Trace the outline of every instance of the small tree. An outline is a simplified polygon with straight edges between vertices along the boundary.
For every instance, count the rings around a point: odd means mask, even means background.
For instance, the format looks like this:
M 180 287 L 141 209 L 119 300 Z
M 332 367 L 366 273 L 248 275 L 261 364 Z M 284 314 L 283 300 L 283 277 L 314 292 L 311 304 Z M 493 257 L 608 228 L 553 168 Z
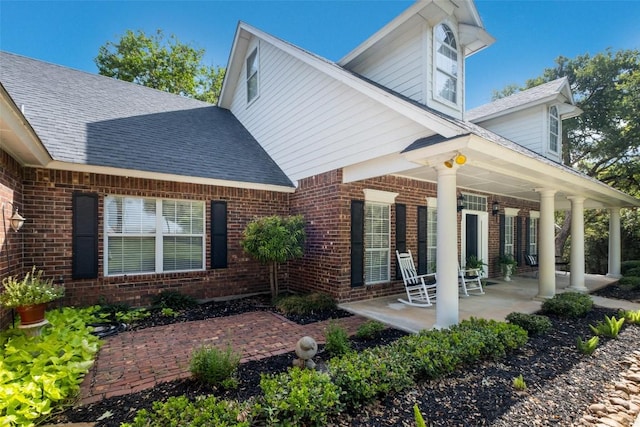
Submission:
M 305 236 L 303 215 L 287 217 L 281 217 L 276 215 L 256 219 L 250 222 L 244 230 L 241 245 L 245 252 L 260 262 L 269 265 L 271 294 L 274 299 L 278 294 L 277 268 L 279 263 L 283 263 L 291 259 L 303 257 Z

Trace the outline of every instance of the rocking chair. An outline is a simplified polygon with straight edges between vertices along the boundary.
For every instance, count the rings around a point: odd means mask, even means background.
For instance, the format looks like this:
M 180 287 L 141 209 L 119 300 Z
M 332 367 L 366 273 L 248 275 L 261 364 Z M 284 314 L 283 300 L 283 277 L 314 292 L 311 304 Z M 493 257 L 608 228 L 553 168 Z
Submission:
M 400 268 L 406 291 L 408 301 L 399 297 L 398 301 L 411 306 L 422 307 L 430 307 L 436 298 L 436 277 L 435 273 L 418 275 L 413 260 L 411 252 L 403 253 L 396 252 L 398 263 L 398 267 Z
M 459 285 L 461 293 L 465 296 L 469 296 L 469 292 L 475 292 L 479 295 L 484 294 L 481 281 L 481 271 L 476 268 L 461 269 L 460 266 L 458 270 L 459 274 Z

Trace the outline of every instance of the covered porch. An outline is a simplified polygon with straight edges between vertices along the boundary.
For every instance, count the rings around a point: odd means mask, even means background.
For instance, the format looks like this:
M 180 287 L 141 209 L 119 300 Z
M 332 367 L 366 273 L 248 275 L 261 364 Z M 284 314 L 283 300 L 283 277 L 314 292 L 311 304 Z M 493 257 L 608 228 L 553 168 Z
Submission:
M 538 293 L 538 279 L 530 275 L 513 276 L 509 283 L 496 278 L 491 278 L 488 285 L 484 286 L 485 295 L 474 295 L 459 298 L 459 319 L 463 320 L 472 317 L 499 320 L 503 321 L 508 314 L 512 312 L 534 313 L 540 310 L 543 301 L 535 298 Z M 398 329 L 414 333 L 424 329 L 432 329 L 436 324 L 436 313 L 437 303 L 428 308 L 411 307 L 398 301 L 404 294 L 340 304 L 341 309 L 376 320 Z M 616 278 L 600 275 L 584 274 L 585 285 L 589 293 L 616 281 Z M 640 305 L 618 300 L 612 300 L 594 296 L 594 303 L 601 306 L 634 310 L 640 309 Z M 570 275 L 560 272 L 556 273 L 556 293 L 571 291 Z

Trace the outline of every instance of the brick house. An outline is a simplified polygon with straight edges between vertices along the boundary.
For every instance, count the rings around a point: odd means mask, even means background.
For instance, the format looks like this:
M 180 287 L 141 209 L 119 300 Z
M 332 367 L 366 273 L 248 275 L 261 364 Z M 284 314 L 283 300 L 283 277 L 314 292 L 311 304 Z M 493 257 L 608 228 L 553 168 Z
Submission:
M 610 275 L 618 275 L 620 261 L 619 208 L 640 206 L 639 201 L 562 164 L 562 120 L 579 114 L 566 79 L 557 80 L 470 111 L 465 111 L 465 58 L 492 44 L 473 3 L 419 1 L 335 64 L 241 22 L 238 26 L 218 106 L 4 52 L 0 54 L 0 197 L 6 222 L 16 206 L 27 220 L 20 232 L 1 228 L 0 275 L 21 274 L 34 264 L 67 286 L 66 304 L 93 304 L 101 298 L 145 306 L 156 293 L 169 289 L 206 299 L 267 292 L 269 271 L 244 254 L 239 244 L 243 228 L 254 216 L 304 214 L 308 239 L 304 257 L 280 268 L 281 279 L 291 290 L 320 290 L 343 302 L 391 294 L 403 290 L 395 266 L 395 250 L 411 249 L 422 272 L 438 270 L 437 324 L 445 326 L 457 323 L 457 267 L 473 254 L 487 262 L 487 275 L 498 275 L 497 256 L 502 253 L 513 254 L 525 272 L 524 254 L 539 254 L 539 297 L 551 297 L 555 291 L 554 210 L 572 210 L 571 287 L 584 290 L 584 209 L 609 209 L 611 213 Z

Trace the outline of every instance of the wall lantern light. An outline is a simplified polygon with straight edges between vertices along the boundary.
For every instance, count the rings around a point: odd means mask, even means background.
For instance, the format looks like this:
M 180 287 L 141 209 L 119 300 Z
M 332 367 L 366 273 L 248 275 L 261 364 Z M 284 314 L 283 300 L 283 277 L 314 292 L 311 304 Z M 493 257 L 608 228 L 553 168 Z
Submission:
M 461 194 L 460 194 L 457 199 L 457 210 L 458 212 L 462 211 L 465 207 L 465 199 L 463 195 Z
M 494 215 L 494 216 L 498 214 L 500 210 L 499 202 L 498 201 L 494 201 L 492 204 L 492 215 Z
M 3 227 L 5 227 L 5 235 L 6 233 L 5 205 L 11 205 L 15 209 L 12 215 L 9 219 L 10 223 L 10 227 L 16 232 L 20 230 L 25 222 L 25 218 L 20 215 L 18 211 L 18 208 L 14 206 L 12 202 L 7 201 L 3 202 L 1 207 L 2 211 L 3 223 Z

